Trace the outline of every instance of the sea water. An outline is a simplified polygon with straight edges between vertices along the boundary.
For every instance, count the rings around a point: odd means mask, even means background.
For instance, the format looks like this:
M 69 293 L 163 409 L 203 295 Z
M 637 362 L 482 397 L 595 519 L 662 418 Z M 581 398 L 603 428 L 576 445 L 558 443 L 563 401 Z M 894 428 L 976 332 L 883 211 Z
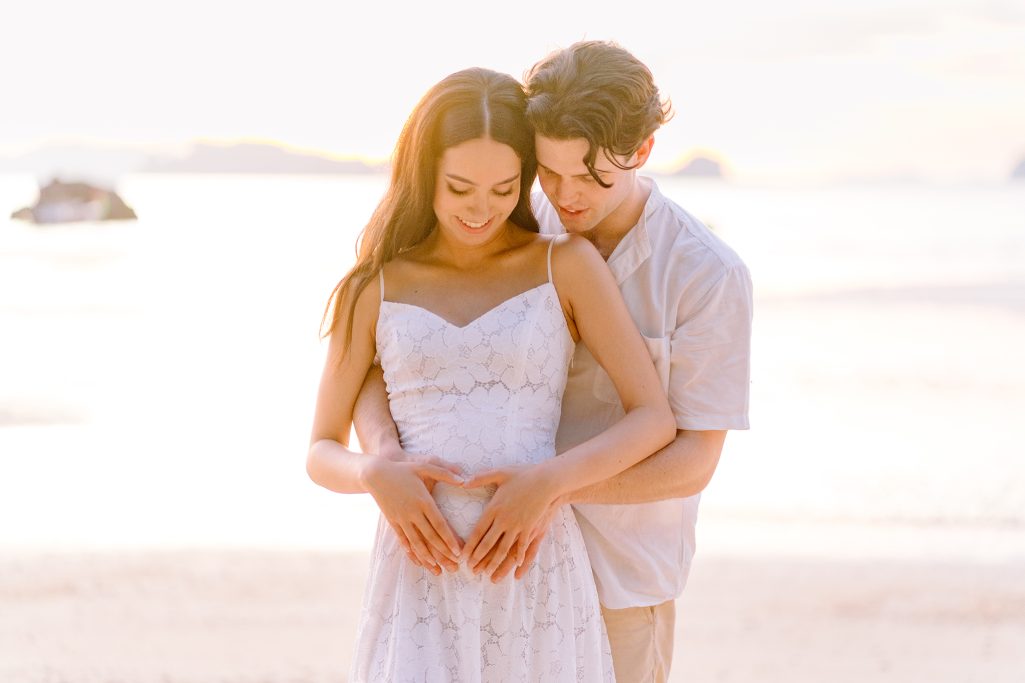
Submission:
M 368 548 L 377 512 L 370 497 L 332 494 L 308 481 L 304 464 L 324 347 L 317 334 L 329 291 L 353 262 L 355 239 L 386 186 L 384 176 L 234 176 L 136 175 L 123 178 L 117 189 L 140 217 L 137 222 L 39 226 L 0 219 L 0 546 L 54 549 L 111 547 L 236 546 Z M 751 431 L 730 433 L 716 476 L 702 497 L 702 524 L 816 524 L 822 528 L 903 526 L 1025 536 L 1025 451 L 1019 433 L 1025 421 L 1025 186 L 939 187 L 921 185 L 771 188 L 666 178 L 659 188 L 709 225 L 742 256 L 752 270 L 756 294 L 751 387 Z M 34 200 L 35 186 L 27 176 L 0 177 L 0 207 L 4 215 Z

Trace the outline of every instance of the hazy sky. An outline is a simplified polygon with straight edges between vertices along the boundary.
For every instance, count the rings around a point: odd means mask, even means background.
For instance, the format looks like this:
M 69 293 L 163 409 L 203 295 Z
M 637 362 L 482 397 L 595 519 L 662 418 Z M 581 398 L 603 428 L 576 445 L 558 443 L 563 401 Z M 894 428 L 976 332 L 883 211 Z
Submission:
M 187 0 L 170 3 L 96 0 L 87 3 L 22 3 L 4 9 L 0 59 L 5 104 L 0 115 L 0 151 L 14 152 L 40 142 L 83 138 L 100 141 L 177 143 L 197 138 L 271 140 L 341 155 L 386 158 L 406 116 L 427 87 L 452 71 L 477 64 L 519 75 L 546 52 L 584 38 L 614 39 L 648 63 L 664 93 L 672 97 L 678 115 L 658 135 L 653 164 L 667 167 L 694 150 L 714 151 L 742 180 L 917 176 L 944 181 L 988 181 L 1003 178 L 1025 153 L 1025 1 L 949 0 L 862 0 L 693 3 L 679 0 L 654 13 L 658 3 L 592 1 L 575 5 L 558 2 L 352 3 L 300 0 L 266 4 Z

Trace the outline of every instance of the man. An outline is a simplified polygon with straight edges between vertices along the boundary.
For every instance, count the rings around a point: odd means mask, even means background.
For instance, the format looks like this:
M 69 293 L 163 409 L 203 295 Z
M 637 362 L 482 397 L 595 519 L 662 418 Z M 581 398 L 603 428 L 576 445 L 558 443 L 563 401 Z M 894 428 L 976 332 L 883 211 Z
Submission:
M 656 130 L 668 116 L 649 70 L 631 54 L 610 42 L 587 41 L 553 53 L 533 67 L 527 77 L 528 115 L 536 131 L 538 175 L 543 192 L 532 201 L 544 233 L 576 233 L 589 239 L 608 262 L 667 391 L 678 429 L 675 441 L 638 464 L 605 482 L 575 492 L 560 504 L 573 503 L 587 546 L 609 635 L 617 681 L 666 681 L 672 656 L 676 598 L 684 587 L 695 547 L 695 526 L 699 495 L 713 475 L 728 429 L 747 429 L 752 292 L 749 272 L 734 252 L 704 226 L 660 193 L 654 181 L 636 174 L 649 158 Z M 614 384 L 583 345 L 578 345 L 569 375 L 557 443 L 560 453 L 600 432 L 623 415 Z M 430 509 L 429 480 L 424 478 L 423 493 L 411 508 L 424 507 L 419 520 L 401 525 L 390 519 L 412 560 L 437 572 L 455 566 L 438 548 L 454 546 L 453 535 Z M 402 457 L 392 423 L 382 413 L 380 378 L 371 374 L 355 412 L 360 439 L 371 451 Z M 528 568 L 541 537 L 496 562 L 495 580 L 516 568 L 518 577 Z M 467 541 L 466 557 L 486 530 L 477 529 Z

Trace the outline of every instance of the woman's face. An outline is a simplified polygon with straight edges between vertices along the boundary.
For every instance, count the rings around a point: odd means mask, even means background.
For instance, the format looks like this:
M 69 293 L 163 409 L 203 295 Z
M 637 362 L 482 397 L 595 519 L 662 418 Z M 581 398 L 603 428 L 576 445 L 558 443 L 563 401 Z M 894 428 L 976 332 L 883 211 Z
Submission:
M 507 220 L 519 201 L 521 162 L 515 151 L 507 145 L 485 138 L 477 138 L 446 149 L 440 161 L 433 206 L 442 234 L 459 244 L 474 245 L 487 243 L 502 231 Z

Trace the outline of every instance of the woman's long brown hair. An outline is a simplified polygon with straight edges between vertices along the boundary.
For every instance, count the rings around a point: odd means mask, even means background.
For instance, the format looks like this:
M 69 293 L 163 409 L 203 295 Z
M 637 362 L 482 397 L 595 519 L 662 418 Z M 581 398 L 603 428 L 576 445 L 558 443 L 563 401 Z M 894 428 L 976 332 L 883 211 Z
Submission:
M 511 76 L 480 68 L 471 68 L 450 75 L 431 88 L 417 105 L 405 123 L 393 154 L 390 185 L 358 239 L 356 264 L 332 290 L 321 326 L 323 337 L 334 334 L 343 314 L 346 318 L 345 347 L 351 342 L 354 309 L 358 297 L 386 262 L 425 239 L 436 225 L 433 203 L 439 161 L 445 150 L 467 141 L 485 137 L 512 147 L 521 161 L 520 197 L 509 219 L 519 227 L 536 232 L 540 230 L 530 207 L 530 193 L 536 174 L 533 130 L 526 118 L 526 98 L 521 85 Z M 331 324 L 325 331 L 324 326 L 330 316 Z

